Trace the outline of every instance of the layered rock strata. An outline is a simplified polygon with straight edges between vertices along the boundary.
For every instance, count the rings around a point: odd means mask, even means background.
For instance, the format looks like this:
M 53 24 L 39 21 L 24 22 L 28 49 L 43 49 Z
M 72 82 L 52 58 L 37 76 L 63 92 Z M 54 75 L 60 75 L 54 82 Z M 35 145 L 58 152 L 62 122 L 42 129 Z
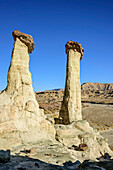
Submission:
M 61 109 L 59 115 L 59 121 L 63 123 L 64 124 L 68 124 L 76 120 L 80 120 L 82 119 L 81 108 L 81 93 L 80 76 L 79 78 L 80 70 L 80 61 L 82 58 L 84 50 L 83 49 L 79 43 L 71 41 L 68 41 L 66 45 L 65 46 L 67 57 L 67 64 L 66 77 L 66 81 L 64 95 L 62 104 Z
M 13 48 L 11 61 L 8 73 L 8 82 L 7 87 L 0 95 L 0 147 L 1 149 L 6 148 L 10 149 L 11 147 L 15 147 L 22 144 L 32 143 L 36 143 L 37 141 L 46 140 L 50 140 L 54 139 L 55 134 L 54 125 L 50 123 L 50 122 L 46 120 L 44 115 L 43 110 L 39 109 L 39 106 L 35 98 L 35 95 L 33 91 L 32 85 L 31 74 L 29 70 L 29 54 L 27 54 L 33 50 L 34 43 L 32 37 L 26 34 L 18 32 L 17 30 L 13 32 L 13 36 L 15 41 Z M 26 41 L 24 41 L 20 39 L 24 37 L 26 37 Z M 28 42 L 32 41 L 31 46 Z M 19 33 L 17 36 L 17 32 Z

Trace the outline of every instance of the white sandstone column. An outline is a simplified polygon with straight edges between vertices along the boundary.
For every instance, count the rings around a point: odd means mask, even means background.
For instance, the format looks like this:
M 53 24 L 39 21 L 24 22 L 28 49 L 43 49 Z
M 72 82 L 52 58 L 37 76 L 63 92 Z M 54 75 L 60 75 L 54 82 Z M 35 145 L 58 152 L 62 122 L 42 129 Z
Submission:
M 66 79 L 65 90 L 62 104 L 61 109 L 59 115 L 59 119 L 63 121 L 61 122 L 64 124 L 68 124 L 76 120 L 80 120 L 82 119 L 81 108 L 81 93 L 80 76 L 79 78 L 80 70 L 80 60 L 82 59 L 83 51 L 84 51 L 80 44 L 76 42 L 70 41 L 65 45 L 67 57 L 67 64 Z
M 37 107 L 38 111 L 39 110 L 39 106 L 35 98 L 35 95 L 33 90 L 32 83 L 31 74 L 29 70 L 29 53 L 33 53 L 32 52 L 34 48 L 34 42 L 32 36 L 31 36 L 27 34 L 19 32 L 21 31 L 15 30 L 13 33 L 13 37 L 15 41 L 13 48 L 11 62 L 8 73 L 8 82 L 6 90 L 7 94 L 15 95 L 16 101 L 19 100 L 21 100 L 23 103 L 23 108 L 25 104 L 27 101 L 27 104 L 32 103 L 30 102 L 33 101 Z M 28 102 L 29 100 L 29 103 Z

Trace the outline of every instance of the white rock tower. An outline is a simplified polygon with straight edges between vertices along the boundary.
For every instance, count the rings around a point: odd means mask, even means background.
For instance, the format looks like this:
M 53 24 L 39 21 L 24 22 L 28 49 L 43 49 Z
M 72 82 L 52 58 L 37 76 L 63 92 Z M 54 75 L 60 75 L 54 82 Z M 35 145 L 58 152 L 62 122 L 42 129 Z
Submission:
M 76 154 L 87 159 L 88 157 L 93 160 L 105 154 L 106 153 L 113 155 L 113 154 L 105 140 L 97 131 L 97 130 L 92 128 L 86 120 L 82 120 L 81 107 L 81 93 L 80 76 L 79 78 L 80 70 L 80 61 L 82 58 L 84 50 L 78 42 L 68 41 L 66 45 L 65 46 L 67 57 L 66 81 L 64 95 L 62 104 L 58 119 L 55 119 L 56 139 L 64 145 L 68 147 L 68 148 L 74 146 L 72 145 L 78 146 L 78 152 L 76 149 Z M 87 148 L 84 154 L 80 152 L 79 147 L 81 146 L 87 146 Z
M 15 42 L 13 48 L 11 61 L 8 73 L 8 83 L 6 88 L 0 95 L 0 149 L 9 149 L 13 147 L 15 147 L 22 144 L 35 143 L 39 141 L 50 140 L 54 140 L 55 136 L 55 132 L 54 125 L 49 122 L 45 118 L 43 110 L 39 109 L 39 106 L 35 98 L 35 94 L 33 90 L 32 85 L 31 74 L 29 70 L 29 54 L 27 53 L 32 53 L 32 52 L 34 48 L 34 44 L 32 36 L 19 32 L 21 31 L 15 30 L 13 33 L 13 37 Z
M 77 120 L 81 120 L 82 119 L 81 108 L 81 93 L 80 76 L 79 78 L 80 72 L 80 61 L 82 58 L 84 50 L 78 42 L 68 41 L 66 45 L 65 46 L 67 57 L 67 64 L 66 77 L 65 90 L 62 104 L 59 116 L 59 121 L 64 124 L 68 124 L 72 122 Z

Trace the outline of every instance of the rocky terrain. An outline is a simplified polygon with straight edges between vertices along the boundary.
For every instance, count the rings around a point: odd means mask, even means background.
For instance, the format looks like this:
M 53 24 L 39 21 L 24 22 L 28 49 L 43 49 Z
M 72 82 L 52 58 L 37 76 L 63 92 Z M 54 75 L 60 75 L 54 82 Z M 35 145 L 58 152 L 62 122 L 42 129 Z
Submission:
M 81 87 L 82 90 L 86 92 L 87 90 L 87 92 L 90 91 L 88 92 L 93 91 L 102 91 L 113 90 L 113 83 L 97 83 L 85 82 L 87 83 L 83 83 Z
M 100 104 L 98 103 L 103 104 L 111 104 L 112 106 L 113 102 L 113 84 L 103 83 L 85 83 L 81 86 L 82 92 L 82 102 L 96 103 Z
M 108 154 L 102 155 L 96 162 L 94 161 L 86 161 L 82 162 L 80 158 L 79 153 L 80 151 L 78 151 L 78 160 L 75 161 L 74 157 L 73 157 L 71 152 L 75 150 L 77 153 L 77 147 L 73 145 L 72 147 L 68 147 L 68 148 L 57 142 L 54 143 L 50 141 L 46 142 L 41 142 L 36 145 L 27 146 L 23 145 L 24 146 L 20 148 L 18 147 L 11 152 L 10 161 L 9 161 L 5 163 L 0 163 L 0 169 L 13 170 L 11 169 L 20 170 L 28 170 L 29 168 L 34 170 L 37 169 L 46 169 L 50 170 L 59 169 L 65 170 L 74 169 L 81 169 L 79 170 L 86 169 L 90 170 L 93 169 L 98 169 L 102 170 L 102 168 L 106 170 L 112 170 L 113 165 L 113 161 Z M 113 120 L 111 120 L 112 117 L 111 114 L 113 110 L 113 106 L 108 104 L 101 104 L 95 103 L 97 104 L 87 103 L 82 103 L 82 109 L 83 119 L 85 119 L 93 126 L 100 130 L 101 134 L 103 133 L 106 138 L 108 138 L 109 141 L 112 149 L 113 144 L 111 139 L 112 139 L 113 134 L 112 130 L 113 124 L 112 125 Z M 58 89 L 54 90 L 41 92 L 37 92 L 36 95 L 37 99 L 39 102 L 40 107 L 45 109 L 45 113 L 50 119 L 51 115 L 54 117 L 58 117 L 58 113 L 63 97 L 63 89 L 58 90 Z M 84 151 L 81 151 L 82 155 Z M 110 119 L 106 119 L 109 117 L 110 117 Z M 91 92 L 89 91 L 89 93 L 93 93 Z M 103 93 L 105 94 L 104 90 Z M 106 98 L 103 99 L 106 100 Z
M 84 83 L 81 87 L 81 91 L 82 95 L 81 97 L 82 103 L 82 111 L 83 119 L 88 121 L 93 128 L 95 128 L 100 131 L 100 132 L 105 138 L 109 139 L 108 142 L 111 149 L 113 149 L 113 124 L 113 84 L 95 83 Z M 58 117 L 59 112 L 63 98 L 64 90 L 62 89 L 54 89 L 52 90 L 47 90 L 43 92 L 36 92 L 36 98 L 39 104 L 39 107 L 44 109 L 44 113 L 46 114 L 49 119 L 51 119 L 51 117 L 56 118 Z
M 87 103 L 104 104 L 113 105 L 113 84 L 95 83 L 84 83 L 81 87 L 81 95 L 82 107 L 87 107 L 82 103 Z M 48 90 L 41 92 L 36 92 L 36 98 L 39 104 L 40 108 L 43 108 L 45 112 L 45 114 L 52 113 L 54 113 L 60 110 L 62 99 L 63 101 L 64 90 L 62 89 L 54 89 L 52 90 Z
M 113 153 L 108 144 L 106 139 L 101 136 L 98 130 L 94 128 L 91 124 L 96 124 L 96 116 L 98 120 L 100 117 L 95 115 L 93 119 L 92 115 L 88 111 L 82 115 L 81 108 L 81 90 L 79 74 L 80 72 L 80 60 L 82 59 L 84 51 L 80 43 L 72 41 L 68 41 L 66 45 L 65 45 L 67 57 L 67 62 L 66 81 L 64 93 L 58 90 L 42 92 L 35 94 L 32 87 L 32 83 L 31 74 L 29 70 L 29 55 L 34 49 L 34 42 L 32 36 L 22 33 L 18 30 L 14 30 L 13 34 L 14 42 L 11 61 L 8 72 L 7 87 L 0 94 L 0 165 L 0 170 L 6 170 L 13 169 L 17 170 L 42 169 L 76 169 L 102 169 L 111 168 L 113 164 Z M 84 108 L 83 112 L 89 108 L 91 109 L 90 105 L 84 103 L 82 106 Z M 113 107 L 109 108 L 110 113 Z M 105 112 L 105 107 L 102 108 Z M 92 121 L 94 118 L 95 122 Z M 83 116 L 86 115 L 86 118 Z

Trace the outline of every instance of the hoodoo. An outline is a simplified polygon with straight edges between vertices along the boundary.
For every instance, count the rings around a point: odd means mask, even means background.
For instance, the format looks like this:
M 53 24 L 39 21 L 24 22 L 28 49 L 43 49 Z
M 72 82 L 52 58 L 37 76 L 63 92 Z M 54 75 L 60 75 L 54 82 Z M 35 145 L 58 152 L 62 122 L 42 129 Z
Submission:
M 59 117 L 60 122 L 64 124 L 68 124 L 72 122 L 77 120 L 81 120 L 82 119 L 81 108 L 81 93 L 80 76 L 79 78 L 80 72 L 80 61 L 82 58 L 84 50 L 80 44 L 78 42 L 68 41 L 66 45 L 65 44 L 65 48 L 67 56 L 67 64 L 66 77 L 66 81 L 64 95 L 62 104 L 60 112 Z
M 109 148 L 108 145 L 103 137 L 96 130 L 91 127 L 87 121 L 83 120 L 82 121 L 81 106 L 81 95 L 80 76 L 79 78 L 80 70 L 80 61 L 82 58 L 84 50 L 81 45 L 78 42 L 68 41 L 65 47 L 66 52 L 67 56 L 67 64 L 66 77 L 66 81 L 64 95 L 62 104 L 58 119 L 56 117 L 55 121 L 56 125 L 55 124 L 56 132 L 56 139 L 64 145 L 69 147 L 70 146 L 71 147 L 75 145 L 77 146 L 78 151 L 76 151 L 77 156 L 80 154 L 82 158 L 82 154 L 79 150 L 81 149 L 84 150 L 84 157 L 90 158 L 91 159 L 95 159 L 99 157 L 105 153 L 110 153 L 112 156 L 113 154 Z
M 21 33 L 20 31 L 16 30 L 13 33 L 13 37 L 15 42 L 13 48 L 11 61 L 8 73 L 8 82 L 7 87 L 0 95 L 0 147 L 1 149 L 6 148 L 11 149 L 9 148 L 15 147 L 22 144 L 32 143 L 36 143 L 37 141 L 46 140 L 50 140 L 54 139 L 55 134 L 54 125 L 49 122 L 45 118 L 43 110 L 39 109 L 39 106 L 35 98 L 35 95 L 32 86 L 31 74 L 29 70 L 29 54 L 27 54 L 32 52 L 34 48 L 34 42 L 32 36 L 27 34 Z

